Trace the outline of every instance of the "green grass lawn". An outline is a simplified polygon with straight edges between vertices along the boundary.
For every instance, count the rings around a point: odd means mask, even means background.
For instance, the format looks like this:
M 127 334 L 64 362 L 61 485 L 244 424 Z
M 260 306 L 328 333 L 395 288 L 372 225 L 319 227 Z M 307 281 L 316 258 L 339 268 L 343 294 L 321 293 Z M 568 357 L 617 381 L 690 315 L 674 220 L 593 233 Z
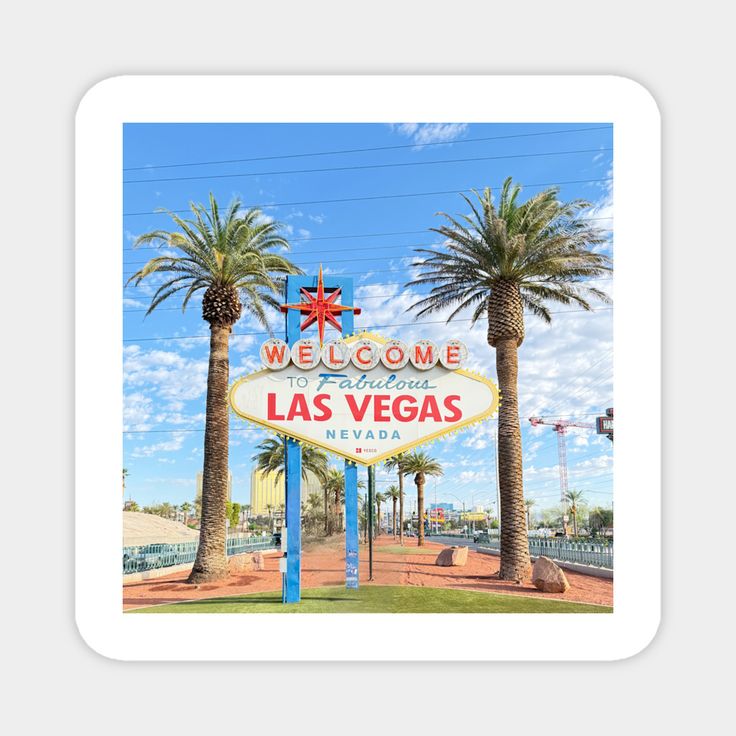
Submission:
M 310 588 L 302 591 L 302 601 L 298 604 L 282 605 L 280 592 L 260 593 L 150 607 L 131 611 L 131 613 L 419 613 L 610 613 L 613 608 L 517 595 L 494 594 L 472 591 L 406 586 L 365 586 L 357 590 L 348 590 L 343 587 Z

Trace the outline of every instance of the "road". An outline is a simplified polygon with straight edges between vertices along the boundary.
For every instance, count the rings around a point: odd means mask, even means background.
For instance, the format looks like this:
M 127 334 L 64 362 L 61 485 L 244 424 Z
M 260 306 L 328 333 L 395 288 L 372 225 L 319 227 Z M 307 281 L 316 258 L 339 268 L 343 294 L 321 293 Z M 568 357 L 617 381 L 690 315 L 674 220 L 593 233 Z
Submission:
M 466 546 L 473 550 L 477 550 L 478 546 L 472 539 L 456 536 L 440 535 L 438 536 L 432 535 L 425 538 L 431 541 L 452 546 Z

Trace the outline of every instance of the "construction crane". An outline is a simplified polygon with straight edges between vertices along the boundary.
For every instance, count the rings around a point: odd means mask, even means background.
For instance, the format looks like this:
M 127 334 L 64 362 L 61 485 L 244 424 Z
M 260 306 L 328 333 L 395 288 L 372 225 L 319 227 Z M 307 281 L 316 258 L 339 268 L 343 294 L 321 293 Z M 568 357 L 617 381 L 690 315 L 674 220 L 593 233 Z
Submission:
M 589 429 L 595 429 L 595 425 L 588 423 L 583 423 L 560 419 L 547 419 L 540 417 L 534 417 L 529 419 L 532 426 L 544 425 L 548 425 L 552 426 L 557 435 L 559 463 L 560 479 L 561 501 L 566 504 L 566 496 L 568 489 L 567 454 L 566 449 L 566 437 L 567 430 L 571 427 Z

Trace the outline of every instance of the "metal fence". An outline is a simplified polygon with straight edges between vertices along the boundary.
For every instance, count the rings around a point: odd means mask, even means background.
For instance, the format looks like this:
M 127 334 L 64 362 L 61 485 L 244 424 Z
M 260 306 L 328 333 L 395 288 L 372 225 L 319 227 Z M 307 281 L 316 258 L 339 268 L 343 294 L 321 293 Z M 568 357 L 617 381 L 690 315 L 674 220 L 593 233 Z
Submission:
M 193 542 L 165 544 L 152 544 L 141 546 L 131 546 L 123 548 L 123 575 L 165 567 L 195 562 L 198 541 Z M 278 546 L 276 540 L 273 536 L 259 537 L 251 537 L 234 535 L 227 538 L 226 547 L 226 554 L 230 556 L 258 550 L 272 549 Z
M 545 556 L 555 560 L 599 567 L 613 570 L 613 545 L 602 542 L 578 541 L 538 538 L 529 538 L 529 553 L 534 556 Z M 492 538 L 490 542 L 479 543 L 477 547 L 496 550 L 500 550 L 500 541 Z

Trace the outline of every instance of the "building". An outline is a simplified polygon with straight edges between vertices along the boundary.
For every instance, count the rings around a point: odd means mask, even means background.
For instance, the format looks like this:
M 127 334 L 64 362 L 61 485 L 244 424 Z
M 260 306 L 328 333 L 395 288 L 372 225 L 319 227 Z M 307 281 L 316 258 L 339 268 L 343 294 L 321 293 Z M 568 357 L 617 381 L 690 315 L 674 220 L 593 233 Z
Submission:
M 441 502 L 443 503 L 434 503 L 430 504 L 430 509 L 434 509 L 436 508 L 440 509 L 444 509 L 445 513 L 450 512 L 454 510 L 454 503 Z
M 203 480 L 203 472 L 198 472 L 196 476 L 196 503 L 197 505 L 201 504 Z M 228 471 L 227 501 L 232 501 L 232 473 Z
M 269 514 L 269 505 L 271 511 L 278 511 L 280 506 L 285 503 L 285 477 L 283 473 L 277 478 L 275 473 L 266 474 L 254 467 L 251 473 L 250 510 L 250 516 L 265 516 Z M 311 472 L 307 471 L 307 480 L 301 482 L 301 499 L 303 503 L 311 493 L 323 493 L 322 487 L 318 479 Z

